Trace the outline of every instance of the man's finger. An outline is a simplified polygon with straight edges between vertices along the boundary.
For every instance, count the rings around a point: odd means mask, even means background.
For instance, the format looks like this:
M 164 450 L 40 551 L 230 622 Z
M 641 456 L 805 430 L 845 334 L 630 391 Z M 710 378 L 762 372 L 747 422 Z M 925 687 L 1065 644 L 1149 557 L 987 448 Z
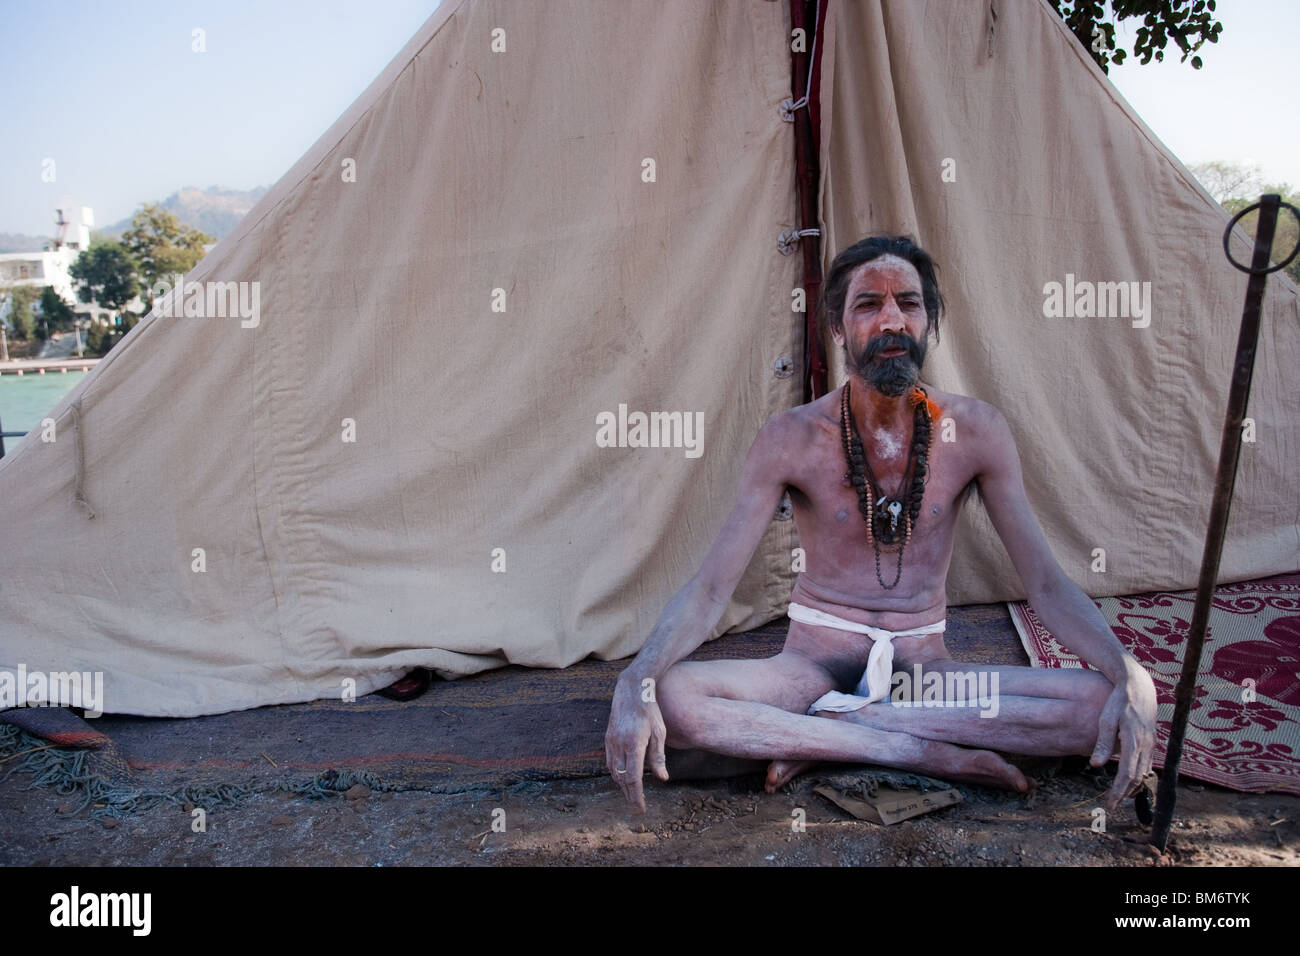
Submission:
M 630 772 L 622 778 L 626 781 L 625 786 L 629 802 L 641 813 L 646 813 L 646 807 L 641 776 L 633 776 Z
M 1135 792 L 1137 784 L 1142 776 L 1140 769 L 1141 753 L 1138 734 L 1130 732 L 1125 735 L 1121 749 L 1120 764 L 1123 770 L 1123 775 L 1127 778 L 1130 788 L 1130 792 Z
M 641 770 L 637 763 L 637 757 L 638 745 L 632 744 L 624 751 L 619 759 L 619 768 L 625 772 L 618 774 L 618 779 L 624 787 L 629 802 L 641 812 L 645 812 L 645 806 Z
M 639 809 L 643 804 L 640 795 L 633 786 L 627 775 L 620 775 L 619 778 L 621 787 L 625 797 L 629 804 Z
M 1129 734 L 1122 743 L 1119 764 L 1115 781 L 1108 796 L 1107 804 L 1109 810 L 1113 811 L 1119 803 L 1133 793 L 1140 778 L 1137 772 L 1139 757 L 1135 740 Z
M 615 757 L 614 778 L 619 784 L 619 790 L 623 791 L 624 799 L 634 806 L 638 806 L 641 795 L 637 792 L 637 788 L 632 786 L 632 775 L 627 772 L 627 753 L 622 757 Z
M 648 741 L 640 741 L 636 747 L 629 753 L 630 759 L 626 767 L 627 775 L 636 795 L 636 804 L 639 810 L 644 814 L 645 808 L 643 778 L 645 766 L 645 758 Z
M 649 754 L 651 769 L 658 779 L 665 782 L 670 780 L 666 766 L 665 744 L 666 738 L 666 727 L 660 720 L 652 733 L 650 744 Z
M 617 774 L 616 778 L 623 794 L 628 803 L 634 807 L 638 807 L 640 796 L 630 781 L 629 775 L 623 774 Z
M 1136 779 L 1134 774 L 1123 767 L 1124 761 L 1121 756 L 1121 764 L 1117 771 L 1114 782 L 1108 793 L 1106 804 L 1108 811 L 1113 812 L 1123 800 L 1127 798 L 1134 790 Z
M 624 783 L 623 775 L 618 773 L 617 769 L 619 765 L 614 755 L 617 752 L 613 744 L 607 740 L 606 745 L 606 767 L 611 776 L 623 792 L 625 796 L 628 796 L 627 789 Z
M 1107 708 L 1102 713 L 1099 720 L 1099 731 L 1095 747 L 1090 759 L 1091 766 L 1102 767 L 1113 753 L 1118 727 L 1118 721 Z
M 634 806 L 638 805 L 638 796 L 635 792 L 630 782 L 630 773 L 624 772 L 627 762 L 626 753 L 631 751 L 624 752 L 624 756 L 615 756 L 621 752 L 607 742 L 607 769 L 628 802 Z

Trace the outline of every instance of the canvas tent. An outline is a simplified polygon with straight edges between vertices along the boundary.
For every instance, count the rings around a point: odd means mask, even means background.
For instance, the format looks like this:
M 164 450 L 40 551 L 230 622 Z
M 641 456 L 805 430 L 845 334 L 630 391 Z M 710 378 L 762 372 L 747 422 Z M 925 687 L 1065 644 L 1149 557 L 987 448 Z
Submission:
M 0 669 L 105 671 L 105 711 L 182 716 L 372 691 L 419 664 L 462 675 L 510 662 L 546 668 L 636 652 L 668 599 L 695 571 L 730 506 L 745 451 L 766 419 L 802 401 L 805 317 L 791 308 L 802 265 L 777 247 L 783 229 L 821 228 L 821 264 L 869 232 L 911 232 L 937 255 L 950 311 L 924 377 L 1002 407 L 1018 439 L 1029 495 L 1064 569 L 1094 596 L 1194 583 L 1244 282 L 1215 252 L 1227 217 L 1122 101 L 1045 2 L 830 0 L 818 17 L 820 221 L 798 222 L 792 130 L 778 106 L 791 96 L 791 8 L 786 2 L 536 3 L 447 0 L 387 69 L 186 280 L 257 291 L 257 318 L 148 315 L 54 411 L 55 441 L 29 434 L 0 464 Z M 1221 576 L 1227 581 L 1300 567 L 1294 480 L 1300 425 L 1282 410 L 1295 401 L 1300 342 L 1295 286 L 1271 282 L 1251 405 L 1258 440 L 1244 451 Z M 789 593 L 793 522 L 776 515 L 718 629 L 754 626 L 783 613 Z M 952 604 L 1017 598 L 1023 590 L 980 508 L 966 508 L 949 585 Z M 1151 282 L 1151 320 L 1044 317 L 1044 286 L 1065 279 Z M 703 422 L 699 447 L 600 447 L 597 422 L 622 408 Z

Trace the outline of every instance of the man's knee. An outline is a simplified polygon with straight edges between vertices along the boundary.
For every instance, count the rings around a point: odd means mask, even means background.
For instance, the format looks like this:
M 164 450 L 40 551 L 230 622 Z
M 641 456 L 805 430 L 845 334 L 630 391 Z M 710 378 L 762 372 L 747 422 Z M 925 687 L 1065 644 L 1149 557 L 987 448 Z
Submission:
M 1096 671 L 1085 670 L 1080 673 L 1085 678 L 1082 687 L 1082 698 L 1085 706 L 1095 711 L 1099 714 L 1109 699 L 1115 687 L 1106 676 Z
M 1078 754 L 1091 754 L 1096 746 L 1101 714 L 1113 690 L 1113 686 L 1104 675 L 1086 669 L 1079 674 L 1079 692 L 1073 707 L 1074 719 L 1072 728 L 1075 744 L 1071 749 Z
M 663 717 L 667 731 L 667 745 L 676 748 L 692 748 L 698 746 L 699 721 L 698 716 L 699 704 L 705 696 L 686 668 L 678 664 L 670 668 L 656 683 L 654 689 L 654 698 Z

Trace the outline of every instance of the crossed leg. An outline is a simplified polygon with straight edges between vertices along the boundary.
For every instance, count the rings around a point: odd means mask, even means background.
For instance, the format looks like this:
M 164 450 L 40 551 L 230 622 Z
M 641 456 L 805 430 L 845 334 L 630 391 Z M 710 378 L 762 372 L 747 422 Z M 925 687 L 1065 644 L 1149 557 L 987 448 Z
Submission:
M 952 706 L 954 700 L 944 699 L 946 705 L 897 706 L 888 699 L 845 713 L 817 712 L 817 718 L 828 718 L 878 730 L 904 732 L 925 739 L 960 745 L 989 747 L 1001 752 L 1035 756 L 1090 755 L 1096 744 L 1100 714 L 1113 688 L 1109 681 L 1097 672 L 1079 669 L 1037 669 L 1029 667 L 975 664 L 942 657 L 923 662 L 900 662 L 898 669 L 914 679 L 913 663 L 920 664 L 922 676 L 935 672 L 949 696 L 954 688 L 948 675 L 963 677 L 957 686 L 982 688 L 992 696 L 981 705 L 967 697 L 964 706 Z M 775 760 L 769 769 L 768 788 L 779 787 L 811 765 L 806 759 Z M 921 700 L 920 688 L 915 688 L 914 697 Z
M 886 727 L 845 714 L 834 720 L 805 714 L 809 705 L 828 690 L 843 689 L 846 675 L 804 653 L 788 648 L 766 660 L 679 662 L 659 680 L 655 695 L 667 728 L 668 746 L 701 749 L 732 756 L 775 761 L 767 776 L 769 790 L 781 785 L 808 762 L 827 761 L 870 763 L 1024 792 L 1031 786 L 1020 771 L 991 750 L 971 749 L 947 741 L 948 731 L 931 721 L 914 729 L 905 719 Z M 997 745 L 987 734 L 968 730 L 956 734 L 967 741 Z M 778 780 L 782 767 L 795 770 Z M 1046 719 L 1035 715 L 1029 719 L 1046 723 Z

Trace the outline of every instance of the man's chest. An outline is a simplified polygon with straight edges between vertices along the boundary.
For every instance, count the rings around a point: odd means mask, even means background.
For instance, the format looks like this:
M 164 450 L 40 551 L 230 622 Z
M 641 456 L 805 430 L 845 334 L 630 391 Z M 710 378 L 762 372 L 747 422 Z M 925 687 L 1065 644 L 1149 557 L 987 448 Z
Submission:
M 959 508 L 962 494 L 976 473 L 977 455 L 956 441 L 944 441 L 939 428 L 934 428 L 927 448 L 908 448 L 908 436 L 863 436 L 864 460 L 861 468 L 855 469 L 840 441 L 833 441 L 823 434 L 792 463 L 790 483 L 796 507 L 820 526 L 830 528 L 865 524 L 861 513 L 869 502 L 873 512 L 878 506 L 887 508 L 894 502 L 916 514 L 914 525 L 917 532 L 943 522 Z M 916 475 L 922 451 L 925 465 L 923 483 L 908 480 Z M 912 507 L 917 486 L 922 490 L 917 508 Z M 860 485 L 853 482 L 854 474 L 864 477 Z M 901 508 L 894 508 L 901 520 Z

